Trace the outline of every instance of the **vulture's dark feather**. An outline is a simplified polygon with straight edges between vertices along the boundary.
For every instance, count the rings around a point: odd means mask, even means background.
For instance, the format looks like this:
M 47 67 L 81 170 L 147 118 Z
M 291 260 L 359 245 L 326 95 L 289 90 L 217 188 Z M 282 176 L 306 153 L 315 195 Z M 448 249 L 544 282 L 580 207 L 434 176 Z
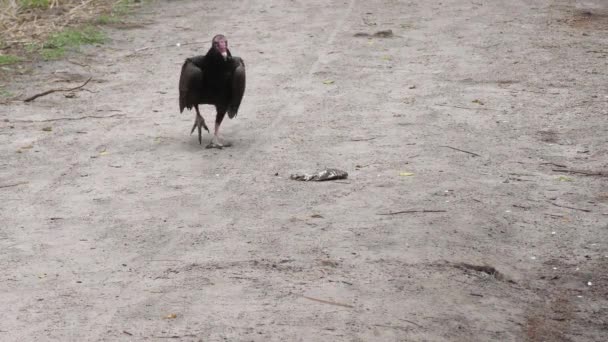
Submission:
M 241 102 L 245 91 L 246 81 L 245 67 L 244 63 L 242 59 L 238 57 L 234 57 L 233 61 L 236 66 L 233 73 L 232 82 L 232 94 L 230 103 L 228 109 L 228 114 L 231 119 L 236 117 Z
M 179 84 L 179 97 L 180 113 L 182 113 L 185 107 L 191 110 L 193 106 L 199 104 L 197 94 L 201 94 L 202 90 L 203 71 L 194 64 L 190 59 L 186 59 L 182 67 Z

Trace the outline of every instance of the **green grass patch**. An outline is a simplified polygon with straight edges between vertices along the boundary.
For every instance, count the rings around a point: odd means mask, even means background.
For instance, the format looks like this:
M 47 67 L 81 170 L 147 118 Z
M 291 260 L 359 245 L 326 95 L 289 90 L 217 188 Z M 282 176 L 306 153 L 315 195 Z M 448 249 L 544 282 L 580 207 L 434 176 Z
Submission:
M 0 99 L 3 100 L 13 97 L 14 97 L 14 94 L 6 89 L 4 84 L 3 84 L 1 85 L 0 86 Z M 0 69 L 2 68 L 4 67 L 0 67 Z
M 20 59 L 22 58 L 12 55 L 0 55 L 0 65 L 7 65 L 16 63 L 22 60 Z
M 46 61 L 59 59 L 65 55 L 65 48 L 43 48 L 40 52 L 40 54 L 43 58 Z
M 113 14 L 103 14 L 94 20 L 94 23 L 100 25 L 109 25 L 118 23 L 121 21 L 118 17 Z
M 48 8 L 50 4 L 50 0 L 19 0 L 18 2 L 19 6 L 23 9 L 44 9 Z
M 107 37 L 103 32 L 92 26 L 86 26 L 88 27 L 67 29 L 52 35 L 49 38 L 44 44 L 40 52 L 43 58 L 47 60 L 57 59 L 62 57 L 68 49 L 75 49 L 82 45 L 100 44 L 105 42 Z
M 91 26 L 78 29 L 69 29 L 53 34 L 44 45 L 47 48 L 75 47 L 86 44 L 102 44 L 106 39 L 105 34 L 96 28 Z

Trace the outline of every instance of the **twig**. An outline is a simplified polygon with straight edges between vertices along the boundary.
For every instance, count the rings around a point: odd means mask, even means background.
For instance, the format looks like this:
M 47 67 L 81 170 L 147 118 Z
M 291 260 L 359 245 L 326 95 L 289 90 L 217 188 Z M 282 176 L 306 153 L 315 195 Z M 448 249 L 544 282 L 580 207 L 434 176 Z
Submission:
M 514 204 L 511 206 L 518 208 L 522 208 L 520 209 L 528 210 L 532 208 L 528 206 L 526 206 Z
M 408 329 L 404 327 L 400 326 L 392 325 L 374 324 L 374 326 L 378 327 L 389 328 L 398 330 L 407 331 Z
M 307 299 L 310 300 L 326 304 L 345 307 L 350 308 L 355 308 L 352 306 L 347 304 L 339 303 L 331 301 L 323 300 L 324 299 L 319 299 L 302 295 L 302 297 Z
M 50 119 L 40 120 L 13 120 L 10 122 L 19 122 L 29 123 L 48 122 L 59 121 L 63 120 L 72 121 L 81 120 L 89 118 L 100 119 L 116 117 L 122 116 L 126 116 L 126 114 L 112 114 L 114 115 L 103 116 L 87 115 L 89 116 L 76 117 L 72 118 L 68 117 Z
M 561 167 L 564 168 L 568 167 L 566 165 L 558 164 L 550 162 L 546 162 L 544 163 L 539 164 L 542 165 L 553 165 L 557 167 Z
M 15 184 L 0 185 L 0 188 L 5 188 L 17 186 L 26 184 L 30 183 L 27 181 L 22 181 L 24 182 L 13 183 Z
M 477 46 L 480 48 L 487 49 L 495 47 L 501 44 L 502 43 L 495 43 L 497 44 L 493 44 L 486 46 Z
M 91 66 L 83 63 L 78 62 L 78 61 L 68 59 L 68 63 L 69 62 L 73 64 L 78 65 L 82 67 L 89 67 Z
M 125 57 L 129 57 L 138 53 L 144 51 L 152 49 L 158 49 L 163 48 L 174 47 L 177 45 L 175 44 L 166 44 L 164 45 L 150 46 L 144 47 L 137 49 L 130 53 L 126 55 L 123 56 Z M 203 44 L 207 42 L 201 41 L 194 41 L 196 42 L 181 43 L 180 46 L 190 45 L 197 44 Z
M 154 338 L 167 339 L 180 339 L 184 337 L 196 337 L 196 335 L 192 334 L 188 334 L 186 335 L 180 335 L 162 336 L 153 336 Z
M 76 90 L 81 88 L 88 84 L 92 77 L 90 77 L 81 85 L 73 88 L 67 89 L 52 89 L 29 97 L 23 100 L 25 102 L 30 102 L 34 100 L 39 97 L 43 96 L 56 92 L 64 92 Z
M 373 137 L 369 138 L 354 138 L 349 141 L 351 141 L 355 142 L 364 141 L 368 141 L 373 140 L 379 138 L 377 137 Z
M 523 89 L 517 89 L 513 91 L 516 91 L 527 92 L 541 94 L 545 95 L 547 94 L 554 95 L 558 95 L 561 93 L 557 92 L 544 92 L 531 90 Z
M 123 330 L 122 333 L 128 335 L 129 336 L 133 336 L 133 334 L 125 330 Z
M 591 210 L 578 208 L 567 206 L 560 205 L 552 202 L 547 202 L 553 205 L 558 207 L 570 209 L 575 210 L 586 212 L 592 212 Z
M 434 104 L 437 106 L 448 107 L 461 109 L 474 110 L 483 110 L 498 111 L 502 111 L 502 110 L 490 108 L 480 107 L 474 108 L 470 107 L 458 106 L 449 105 L 441 104 Z
M 425 210 L 407 210 L 394 212 L 382 213 L 377 213 L 377 215 L 395 215 L 399 214 L 416 213 L 437 213 L 446 212 L 446 210 L 429 210 L 423 209 Z
M 399 320 L 415 325 L 421 328 L 423 328 L 423 326 L 419 324 L 409 320 L 405 319 L 399 319 Z
M 586 175 L 589 176 L 608 176 L 608 172 L 594 172 L 579 170 L 567 170 L 569 169 L 564 170 L 556 169 L 552 169 L 552 171 L 557 172 L 569 173 Z
M 445 145 L 442 145 L 438 147 L 442 147 L 448 148 L 465 153 L 478 157 L 481 157 L 481 155 L 468 151 L 460 149 Z

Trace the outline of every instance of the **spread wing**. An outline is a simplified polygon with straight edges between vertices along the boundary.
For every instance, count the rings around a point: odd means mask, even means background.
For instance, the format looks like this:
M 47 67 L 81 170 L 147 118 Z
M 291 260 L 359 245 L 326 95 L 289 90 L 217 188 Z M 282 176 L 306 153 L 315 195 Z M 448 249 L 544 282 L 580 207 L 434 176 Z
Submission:
M 244 61 L 239 57 L 233 57 L 233 61 L 235 68 L 232 76 L 231 85 L 231 94 L 229 106 L 228 111 L 228 115 L 231 119 L 236 116 L 244 94 L 245 90 L 246 81 L 246 77 Z
M 179 98 L 180 114 L 186 108 L 190 109 L 199 103 L 199 95 L 202 89 L 203 73 L 204 60 L 204 56 L 199 56 L 186 59 L 182 67 L 179 83 Z

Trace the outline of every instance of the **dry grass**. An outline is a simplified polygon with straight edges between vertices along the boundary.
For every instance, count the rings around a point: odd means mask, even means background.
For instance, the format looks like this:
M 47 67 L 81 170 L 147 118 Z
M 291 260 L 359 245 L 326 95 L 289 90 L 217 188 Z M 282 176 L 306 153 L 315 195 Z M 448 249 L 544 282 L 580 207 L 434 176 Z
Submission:
M 51 36 L 71 27 L 77 27 L 93 23 L 99 23 L 99 19 L 123 15 L 135 1 L 131 0 L 0 0 L 0 51 L 22 48 L 31 45 L 40 45 L 47 41 Z

